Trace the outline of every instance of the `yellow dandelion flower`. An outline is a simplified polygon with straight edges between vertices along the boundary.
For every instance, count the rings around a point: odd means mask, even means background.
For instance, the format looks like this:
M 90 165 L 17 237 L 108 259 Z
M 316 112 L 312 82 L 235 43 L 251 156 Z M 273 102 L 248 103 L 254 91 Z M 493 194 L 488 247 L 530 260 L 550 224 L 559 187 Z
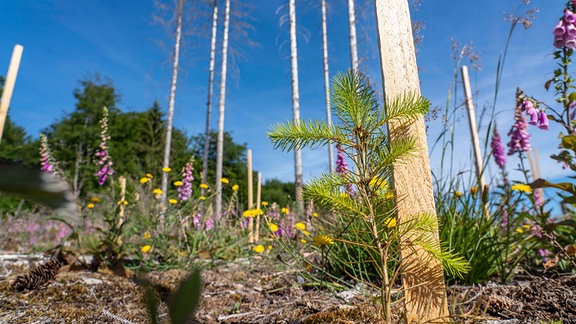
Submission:
M 163 192 L 161 189 L 157 188 L 156 187 L 153 191 L 153 193 L 157 195 L 161 195 Z
M 522 228 L 518 228 L 517 227 L 516 232 L 521 234 L 525 232 L 524 231 Z
M 150 178 L 146 177 L 142 177 L 140 180 L 141 185 L 142 184 L 146 184 L 145 183 L 149 182 Z
M 281 210 L 281 213 L 285 214 L 289 214 L 289 209 L 285 207 L 284 206 Z
M 225 184 L 229 184 L 229 180 L 226 178 L 221 178 L 221 183 Z
M 183 185 L 182 181 L 175 181 L 173 184 L 174 186 L 179 187 Z
M 207 189 L 210 187 L 206 184 L 202 183 L 199 187 L 203 189 Z
M 528 193 L 528 194 L 532 193 L 532 189 L 529 185 L 523 184 L 516 184 L 511 187 L 511 189 L 514 191 L 518 191 Z
M 265 207 L 269 205 L 270 204 L 266 201 L 262 201 L 261 204 L 261 205 Z
M 310 232 L 306 231 L 308 230 L 303 230 L 302 233 L 307 236 L 310 236 Z
M 87 204 L 86 208 L 91 209 L 92 209 L 96 206 L 92 203 L 88 203 L 90 204 Z
M 272 245 L 268 245 L 267 247 L 269 251 L 270 250 L 272 249 Z
M 152 174 L 148 173 L 144 176 L 146 176 L 146 177 L 151 179 L 154 178 Z
M 232 190 L 235 191 L 237 191 L 239 189 L 239 185 L 237 184 L 236 184 L 232 186 Z
M 167 172 L 171 172 L 171 168 L 169 167 L 163 167 L 162 170 L 162 172 L 169 173 Z
M 142 247 L 141 250 L 142 253 L 146 253 L 150 252 L 150 251 L 152 247 L 150 245 L 146 245 Z
M 243 216 L 247 218 L 249 217 L 253 217 L 253 211 L 255 210 L 249 209 L 251 210 L 247 210 L 243 212 Z
M 197 199 L 202 200 L 206 200 L 206 197 L 205 196 L 201 196 Z
M 318 217 L 318 213 L 314 212 L 312 214 L 313 217 Z
M 395 217 L 391 217 L 387 219 L 384 223 L 388 228 L 392 228 L 396 226 L 397 224 L 396 218 Z
M 470 188 L 470 193 L 471 191 L 472 195 L 476 195 L 476 194 L 478 190 L 479 189 L 475 186 L 474 186 Z
M 308 243 L 307 242 L 307 240 L 303 239 L 301 239 L 300 242 L 304 244 Z
M 334 240 L 328 236 L 326 235 L 319 235 L 313 238 L 313 244 L 319 247 L 324 247 L 322 246 L 330 245 L 334 244 Z
M 150 239 L 151 237 L 151 235 L 149 231 L 148 231 L 144 233 L 143 238 L 146 239 Z
M 255 252 L 260 253 L 264 252 L 265 251 L 265 247 L 262 245 L 256 245 L 253 249 Z
M 102 200 L 98 197 L 92 197 L 90 200 L 90 202 L 95 203 L 100 203 L 101 201 Z
M 462 197 L 463 195 L 463 193 L 457 190 L 455 192 L 454 190 L 454 195 L 458 197 Z
M 306 230 L 306 225 L 304 223 L 300 222 L 299 222 L 295 224 L 295 228 L 297 228 L 297 229 L 302 231 Z
M 268 223 L 268 225 L 271 231 L 273 232 L 277 232 L 279 229 L 277 225 L 273 223 Z
M 172 204 L 176 204 L 177 202 L 177 200 L 175 199 L 169 199 L 169 203 Z
M 521 226 L 525 229 L 528 230 L 530 229 L 530 225 L 524 224 L 526 225 Z

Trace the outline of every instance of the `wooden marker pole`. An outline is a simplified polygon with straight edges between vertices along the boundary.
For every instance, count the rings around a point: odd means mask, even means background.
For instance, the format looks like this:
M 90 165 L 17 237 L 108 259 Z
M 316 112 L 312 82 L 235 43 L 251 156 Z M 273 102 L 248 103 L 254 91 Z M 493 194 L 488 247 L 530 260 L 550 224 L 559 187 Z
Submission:
M 249 210 L 254 208 L 253 205 L 253 185 L 252 162 L 252 153 L 251 148 L 247 150 L 248 180 L 247 184 L 248 188 L 248 208 Z M 255 217 L 250 217 L 248 226 L 249 230 L 249 243 L 253 243 L 254 241 L 253 222 L 253 218 Z
M 408 93 L 420 95 L 418 73 L 408 4 L 408 0 L 375 0 L 375 6 L 382 74 L 384 96 L 387 101 Z M 414 139 L 419 150 L 415 154 L 393 166 L 393 178 L 396 195 L 397 217 L 399 223 L 407 223 L 425 213 L 436 215 L 424 119 L 422 116 L 407 128 L 399 128 L 397 123 L 388 124 L 390 142 L 405 135 L 406 129 Z M 401 257 L 405 268 L 401 273 L 405 297 L 407 324 L 413 321 L 424 322 L 448 316 L 443 270 L 439 261 L 430 257 L 423 249 L 410 243 L 411 233 L 401 236 Z M 431 234 L 431 239 L 439 242 L 437 227 Z
M 14 47 L 8 71 L 6 77 L 3 91 L 0 104 L 0 143 L 1 145 L 3 130 L 4 130 L 5 122 L 14 87 L 19 68 L 20 63 L 23 51 L 23 47 L 17 44 Z
M 261 207 L 261 191 L 262 177 L 262 173 L 258 171 L 257 178 L 257 199 L 256 208 L 260 209 Z M 259 214 L 256 218 L 255 229 L 255 234 L 254 239 L 257 243 L 259 240 L 260 220 L 260 215 Z

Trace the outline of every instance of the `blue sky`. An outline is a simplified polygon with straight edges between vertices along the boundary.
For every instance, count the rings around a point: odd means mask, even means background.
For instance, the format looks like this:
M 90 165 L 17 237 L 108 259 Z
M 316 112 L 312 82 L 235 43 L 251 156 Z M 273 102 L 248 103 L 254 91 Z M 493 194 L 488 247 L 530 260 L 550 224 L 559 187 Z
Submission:
M 167 110 L 171 72 L 168 49 L 159 45 L 160 40 L 169 45 L 171 41 L 160 27 L 150 23 L 155 10 L 152 1 L 130 0 L 118 1 L 74 0 L 32 1 L 8 0 L 0 3 L 0 73 L 5 74 L 14 44 L 24 45 L 24 52 L 10 110 L 11 117 L 35 138 L 42 130 L 74 109 L 73 91 L 78 85 L 78 81 L 96 73 L 109 77 L 122 97 L 119 107 L 125 111 L 143 111 L 157 99 L 163 108 Z M 265 135 L 273 123 L 292 119 L 290 68 L 287 27 L 281 28 L 276 10 L 288 1 L 254 1 L 252 40 L 260 45 L 253 47 L 242 46 L 243 40 L 231 36 L 231 42 L 244 53 L 244 60 L 234 60 L 234 72 L 229 78 L 226 102 L 225 127 L 238 143 L 246 143 L 253 152 L 254 168 L 262 172 L 265 179 L 293 180 L 293 154 L 274 150 Z M 422 71 L 420 75 L 422 94 L 443 110 L 453 83 L 454 62 L 450 59 L 452 38 L 463 44 L 471 43 L 480 55 L 482 71 L 471 71 L 472 86 L 477 95 L 474 99 L 478 110 L 493 100 L 496 64 L 504 49 L 510 26 L 504 19 L 504 12 L 525 11 L 518 0 L 463 1 L 459 0 L 425 0 L 417 11 L 411 12 L 414 19 L 423 20 L 426 26 L 417 60 Z M 498 127 L 504 140 L 512 122 L 515 87 L 523 88 L 527 93 L 551 104 L 554 98 L 543 89 L 544 82 L 551 77 L 554 66 L 551 30 L 562 13 L 563 1 L 538 0 L 531 3 L 540 10 L 531 29 L 525 30 L 520 25 L 513 33 L 496 106 Z M 298 1 L 298 11 L 301 114 L 302 119 L 325 119 L 321 48 L 320 9 L 310 1 Z M 207 36 L 203 38 L 189 38 L 184 49 L 176 98 L 175 125 L 193 136 L 204 131 L 208 70 L 209 45 Z M 331 76 L 349 67 L 349 55 L 346 0 L 331 1 L 328 28 Z M 380 85 L 372 1 L 356 1 L 359 14 L 359 55 L 364 60 L 361 68 Z M 545 132 L 531 128 L 534 146 L 538 149 L 543 177 L 552 178 L 566 175 L 548 156 L 556 151 L 558 128 Z M 456 128 L 454 169 L 469 171 L 471 154 L 466 116 L 460 108 Z M 327 150 L 303 151 L 305 180 L 328 169 Z M 428 141 L 431 148 L 443 125 L 439 120 L 429 123 Z M 440 164 L 439 147 L 431 153 L 432 168 L 438 174 Z M 462 90 L 459 84 L 455 98 L 459 105 L 462 101 Z M 212 125 L 216 128 L 218 108 L 215 104 Z M 485 129 L 480 129 L 482 142 L 485 137 Z M 518 163 L 510 159 L 511 168 Z

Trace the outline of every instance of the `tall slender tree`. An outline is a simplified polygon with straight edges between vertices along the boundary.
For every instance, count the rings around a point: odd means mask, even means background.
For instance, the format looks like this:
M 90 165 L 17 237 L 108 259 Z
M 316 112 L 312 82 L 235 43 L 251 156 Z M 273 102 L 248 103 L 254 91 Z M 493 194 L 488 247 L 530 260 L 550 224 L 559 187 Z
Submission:
M 330 99 L 330 82 L 329 75 L 328 52 L 327 29 L 326 0 L 321 0 L 322 27 L 322 34 L 323 56 L 323 70 L 324 76 L 325 96 L 327 123 L 330 127 L 332 124 L 331 118 Z M 328 144 L 329 166 L 330 173 L 333 173 L 335 167 L 333 161 L 333 146 L 331 142 Z
M 210 128 L 212 104 L 214 73 L 216 50 L 217 27 L 218 23 L 218 7 L 217 0 L 213 0 L 213 11 L 211 39 L 210 56 L 209 69 L 208 92 L 207 104 L 206 121 L 205 137 L 204 144 L 202 170 L 202 183 L 207 183 L 208 165 L 208 153 L 210 141 Z
M 230 0 L 226 0 L 225 4 L 224 27 L 222 46 L 222 60 L 220 84 L 219 111 L 218 124 L 217 153 L 217 158 L 215 186 L 216 192 L 215 198 L 214 211 L 218 226 L 226 223 L 226 219 L 222 217 L 222 181 L 221 183 L 222 175 L 223 155 L 224 133 L 224 117 L 225 109 L 226 87 L 227 68 L 228 48 L 229 20 L 230 22 Z
M 172 130 L 174 110 L 178 73 L 179 61 L 179 55 L 182 31 L 182 20 L 184 0 L 178 0 L 175 15 L 176 13 L 176 30 L 174 48 L 172 78 L 169 99 L 168 120 L 167 118 L 166 131 L 165 146 L 163 164 L 163 168 L 170 168 L 170 151 L 172 136 Z M 166 207 L 166 203 L 168 184 L 168 172 L 162 172 L 162 182 L 161 187 L 162 191 L 161 200 L 161 207 L 163 211 Z M 162 228 L 164 221 L 164 212 L 162 212 L 159 219 L 160 227 Z
M 351 67 L 353 72 L 358 72 L 358 54 L 357 43 L 356 24 L 356 20 L 355 5 L 354 0 L 348 0 L 348 5 L 349 27 L 349 35 L 350 47 L 351 63 Z
M 300 122 L 299 86 L 298 77 L 298 60 L 297 45 L 296 22 L 296 0 L 289 0 L 289 16 L 290 38 L 290 52 L 291 64 L 292 86 L 292 95 L 293 117 L 294 124 Z M 295 149 L 294 154 L 295 180 L 295 188 L 296 210 L 299 215 L 304 211 L 303 190 L 302 153 L 300 149 Z

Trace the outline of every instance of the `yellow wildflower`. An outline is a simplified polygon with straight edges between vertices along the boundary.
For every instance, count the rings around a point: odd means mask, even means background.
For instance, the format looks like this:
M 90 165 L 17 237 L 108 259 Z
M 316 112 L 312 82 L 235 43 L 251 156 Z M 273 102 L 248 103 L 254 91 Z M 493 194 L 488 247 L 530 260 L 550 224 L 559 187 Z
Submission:
M 516 232 L 521 234 L 525 232 L 524 231 L 522 228 L 518 228 L 517 227 Z
M 202 183 L 199 187 L 203 189 L 208 189 L 209 188 L 207 184 Z
M 172 204 L 176 204 L 177 202 L 177 200 L 175 199 L 169 199 L 169 203 Z
M 310 236 L 310 232 L 306 231 L 308 230 L 303 230 L 302 233 L 307 236 Z
M 232 186 L 232 190 L 235 191 L 237 191 L 239 189 L 239 185 L 237 184 L 236 184 Z
M 462 197 L 463 195 L 463 193 L 457 190 L 454 192 L 454 195 L 458 197 Z
M 157 188 L 153 190 L 153 193 L 157 195 L 161 195 L 163 192 L 161 189 Z
M 206 200 L 206 197 L 205 196 L 201 196 L 197 199 L 202 200 Z
M 269 205 L 270 204 L 266 201 L 262 201 L 261 204 L 261 205 L 265 207 Z
M 119 201 L 116 203 L 119 205 L 126 205 L 129 203 L 125 200 L 123 199 Z
M 148 174 L 147 172 L 146 177 L 152 179 L 153 177 L 153 175 L 149 173 Z
M 150 178 L 146 177 L 142 177 L 140 180 L 141 185 L 142 184 L 146 184 L 145 183 L 149 182 Z
M 93 203 L 97 203 L 101 202 L 101 199 L 98 197 L 93 197 L 89 200 Z
M 182 181 L 176 181 L 172 184 L 177 187 L 183 186 L 181 185 L 183 184 Z
M 148 231 L 144 233 L 144 236 L 143 234 L 144 239 L 150 239 L 151 237 L 151 235 L 149 231 Z
M 514 191 L 518 191 L 525 192 L 529 194 L 532 193 L 532 189 L 529 185 L 523 184 L 516 184 L 511 187 L 511 189 Z
M 305 244 L 308 242 L 304 239 L 301 239 L 300 241 L 301 243 Z
M 318 217 L 318 213 L 314 212 L 312 214 L 313 217 Z
M 297 228 L 297 229 L 302 231 L 306 230 L 306 225 L 304 223 L 300 222 L 299 222 L 295 224 L 295 228 Z
M 253 249 L 255 252 L 260 253 L 264 252 L 265 251 L 265 247 L 264 246 L 259 244 L 260 245 L 256 245 Z
M 524 224 L 526 225 L 521 226 L 525 229 L 528 230 L 530 229 L 530 225 Z
M 475 186 L 474 186 L 470 188 L 470 193 L 471 191 L 472 195 L 476 195 L 476 194 L 478 190 L 479 189 Z
M 171 168 L 167 167 L 164 167 L 163 166 L 162 171 L 166 173 L 171 172 Z
M 319 235 L 313 238 L 314 243 L 313 244 L 319 247 L 322 247 L 328 245 L 334 244 L 334 240 L 328 236 L 326 235 Z
M 369 183 L 369 185 L 374 187 L 378 187 L 381 189 L 385 189 L 387 185 L 387 181 L 377 176 L 374 176 Z
M 221 183 L 228 184 L 229 184 L 229 180 L 226 178 L 221 178 Z
M 284 206 L 281 210 L 282 213 L 285 214 L 289 214 L 289 209 L 285 207 Z
M 268 250 L 270 250 L 272 249 L 272 245 L 268 245 L 267 249 L 268 247 Z
M 395 217 L 391 217 L 386 220 L 385 220 L 384 224 L 389 228 L 392 228 L 396 226 L 397 224 L 396 218 Z
M 90 204 L 87 204 L 86 208 L 91 209 L 92 209 L 96 206 L 92 203 L 88 203 Z
M 142 253 L 146 253 L 150 252 L 150 251 L 152 247 L 150 245 L 146 245 L 142 247 L 141 250 Z
M 277 225 L 273 223 L 268 223 L 268 225 L 271 231 L 273 232 L 277 232 L 279 229 Z

